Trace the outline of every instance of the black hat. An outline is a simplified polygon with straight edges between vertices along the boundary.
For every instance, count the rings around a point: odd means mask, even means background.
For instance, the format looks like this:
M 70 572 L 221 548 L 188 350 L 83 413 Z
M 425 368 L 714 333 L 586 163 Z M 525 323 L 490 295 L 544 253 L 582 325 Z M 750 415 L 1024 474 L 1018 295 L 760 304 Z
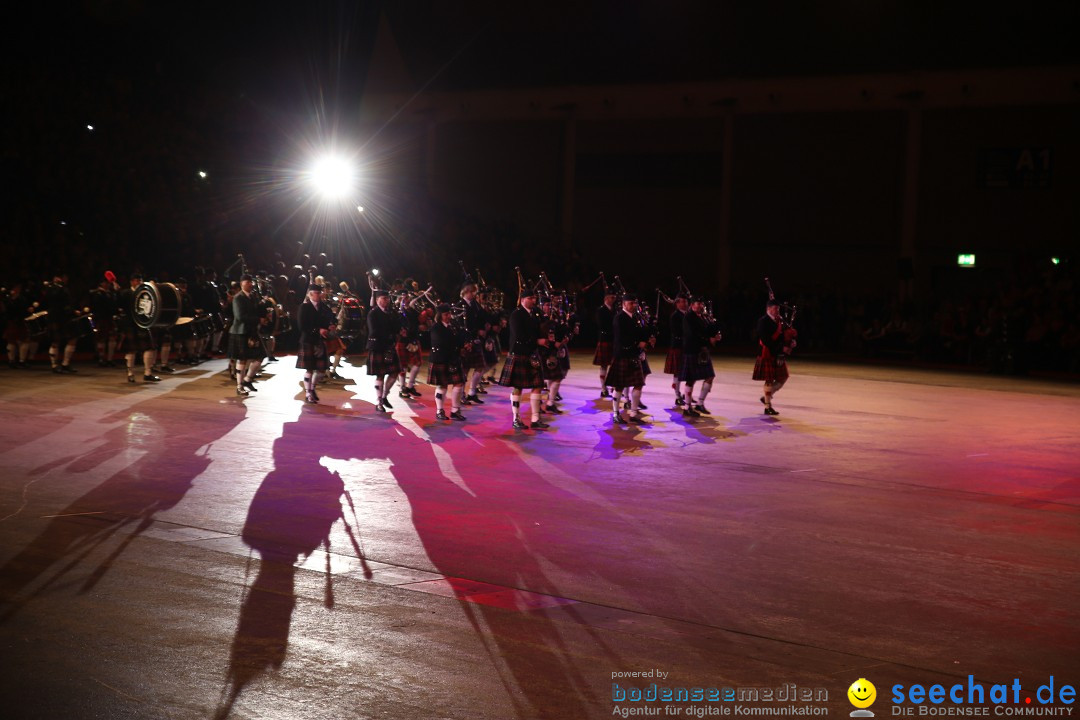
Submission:
M 621 301 L 625 302 L 630 301 L 638 301 L 638 297 L 637 294 L 630 292 L 622 294 Z
M 140 271 L 133 271 L 130 275 L 131 280 L 132 279 L 137 279 L 142 280 L 144 276 L 142 272 Z
M 690 301 L 689 300 L 690 298 L 688 294 L 684 292 L 679 292 L 675 297 L 676 300 L 681 299 Z
M 605 283 L 604 286 L 604 296 L 613 296 L 617 295 L 613 286 L 611 286 Z
M 389 296 L 389 292 L 380 289 L 373 292 L 373 297 L 377 299 L 380 297 Z
M 780 306 L 780 303 L 776 300 L 774 298 L 770 298 L 766 303 L 766 307 L 776 306 Z
M 689 302 L 693 304 L 694 303 L 702 303 L 706 302 L 704 297 L 699 295 L 694 295 L 689 297 Z
M 243 281 L 254 281 L 253 277 L 250 273 L 246 273 L 241 276 L 240 280 Z
M 538 297 L 538 292 L 534 289 L 525 288 L 521 293 L 521 298 L 523 299 L 531 297 Z
M 451 305 L 444 303 L 437 305 L 436 312 L 439 314 L 450 312 L 452 311 Z
M 308 285 L 307 292 L 316 291 L 322 292 L 324 290 L 324 286 L 313 283 Z

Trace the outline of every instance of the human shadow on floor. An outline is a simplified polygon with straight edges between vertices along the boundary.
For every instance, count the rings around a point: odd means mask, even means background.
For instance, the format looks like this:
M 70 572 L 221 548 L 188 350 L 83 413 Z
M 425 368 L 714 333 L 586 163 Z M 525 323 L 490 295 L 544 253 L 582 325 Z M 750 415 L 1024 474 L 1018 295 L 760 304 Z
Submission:
M 359 559 L 367 577 L 371 576 L 357 538 L 355 515 L 345 511 L 352 502 L 339 475 L 321 465 L 321 459 L 329 454 L 325 426 L 311 420 L 311 416 L 303 415 L 295 422 L 285 423 L 273 446 L 274 469 L 266 476 L 252 499 L 241 537 L 259 556 L 257 576 L 245 591 L 236 632 L 232 643 L 226 681 L 215 717 L 225 718 L 244 689 L 264 672 L 281 667 L 287 655 L 292 615 L 296 602 L 296 562 L 321 548 L 331 552 L 331 530 L 338 521 L 343 521 L 355 556 Z M 334 605 L 332 578 L 328 567 L 325 577 L 324 605 L 329 609 Z
M 7 606 L 0 614 L 0 623 L 10 619 L 23 605 L 54 586 L 86 562 L 91 555 L 113 538 L 127 534 L 82 580 L 78 592 L 86 592 L 93 588 L 137 538 L 154 524 L 157 515 L 176 506 L 210 464 L 209 447 L 243 420 L 246 412 L 240 407 L 212 415 L 205 422 L 193 423 L 188 413 L 172 411 L 157 398 L 107 420 L 115 426 L 104 433 L 104 442 L 90 450 L 67 458 L 68 462 L 53 467 L 53 472 L 65 472 L 73 476 L 92 473 L 126 456 L 138 457 L 88 492 L 55 513 L 41 533 L 0 568 L 0 595 Z

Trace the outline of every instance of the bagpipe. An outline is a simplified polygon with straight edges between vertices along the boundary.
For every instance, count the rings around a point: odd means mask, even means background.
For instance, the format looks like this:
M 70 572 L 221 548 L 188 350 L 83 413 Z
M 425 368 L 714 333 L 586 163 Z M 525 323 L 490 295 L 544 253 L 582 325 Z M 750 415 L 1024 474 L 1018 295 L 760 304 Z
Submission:
M 783 352 L 786 354 L 791 354 L 797 344 L 796 340 L 798 333 L 794 326 L 795 319 L 797 314 L 797 306 L 785 303 L 778 303 L 780 322 L 783 329 Z M 765 276 L 764 281 L 767 288 L 770 301 L 775 301 L 775 294 L 771 285 L 769 278 Z

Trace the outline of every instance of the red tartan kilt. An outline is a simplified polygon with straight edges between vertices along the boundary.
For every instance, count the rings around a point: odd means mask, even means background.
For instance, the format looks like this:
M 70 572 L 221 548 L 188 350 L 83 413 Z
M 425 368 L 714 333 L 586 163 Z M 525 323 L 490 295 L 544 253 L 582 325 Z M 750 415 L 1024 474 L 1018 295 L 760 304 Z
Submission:
M 344 353 L 347 349 L 346 343 L 338 337 L 330 337 L 325 340 L 324 344 L 327 355 L 333 355 L 340 351 Z
M 671 374 L 675 375 L 680 373 L 682 369 L 682 348 L 674 347 L 668 350 L 663 371 L 664 374 Z
M 762 381 L 772 384 L 772 383 L 783 382 L 787 380 L 789 376 L 788 370 L 786 364 L 782 359 L 778 362 L 767 349 L 763 349 L 756 361 L 752 377 L 753 380 Z
M 422 364 L 422 354 L 420 348 L 419 342 L 416 343 L 417 350 L 410 352 L 407 348 L 407 343 L 399 342 L 394 346 L 398 357 L 399 363 L 402 368 L 409 368 L 413 366 L 418 366 Z
M 534 364 L 535 356 L 516 356 L 510 353 L 503 367 L 498 384 L 507 387 L 523 389 L 539 389 L 544 387 L 544 381 L 542 363 Z
M 612 342 L 598 342 L 592 364 L 600 366 L 608 366 L 612 364 L 613 357 Z
M 464 384 L 464 374 L 460 364 L 451 365 L 444 363 L 431 363 L 429 369 L 427 384 L 438 387 L 445 387 L 453 385 L 460 385 Z
M 470 340 L 464 344 L 462 350 L 461 363 L 464 370 L 478 369 L 482 369 L 486 366 L 480 346 L 480 345 Z
M 642 364 L 639 358 L 618 358 L 613 361 L 609 369 L 604 382 L 606 386 L 618 389 L 643 386 L 645 381 Z
M 400 365 L 396 351 L 392 347 L 389 351 L 383 352 L 377 352 L 373 350 L 368 350 L 367 361 L 367 375 L 371 376 L 392 375 L 396 375 L 400 373 Z
M 296 367 L 310 371 L 321 372 L 325 371 L 328 367 L 329 354 L 332 352 L 329 347 L 329 343 L 325 344 L 320 341 L 315 343 L 299 342 Z

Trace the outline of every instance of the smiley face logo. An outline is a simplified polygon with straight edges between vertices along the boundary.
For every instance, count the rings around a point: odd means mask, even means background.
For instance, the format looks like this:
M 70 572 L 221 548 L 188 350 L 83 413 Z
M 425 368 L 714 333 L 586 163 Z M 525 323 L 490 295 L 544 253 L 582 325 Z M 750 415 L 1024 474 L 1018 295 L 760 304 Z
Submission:
M 854 707 L 862 709 L 866 708 L 873 704 L 876 699 L 876 689 L 874 685 L 863 677 L 852 683 L 848 690 L 847 694 L 849 700 Z

